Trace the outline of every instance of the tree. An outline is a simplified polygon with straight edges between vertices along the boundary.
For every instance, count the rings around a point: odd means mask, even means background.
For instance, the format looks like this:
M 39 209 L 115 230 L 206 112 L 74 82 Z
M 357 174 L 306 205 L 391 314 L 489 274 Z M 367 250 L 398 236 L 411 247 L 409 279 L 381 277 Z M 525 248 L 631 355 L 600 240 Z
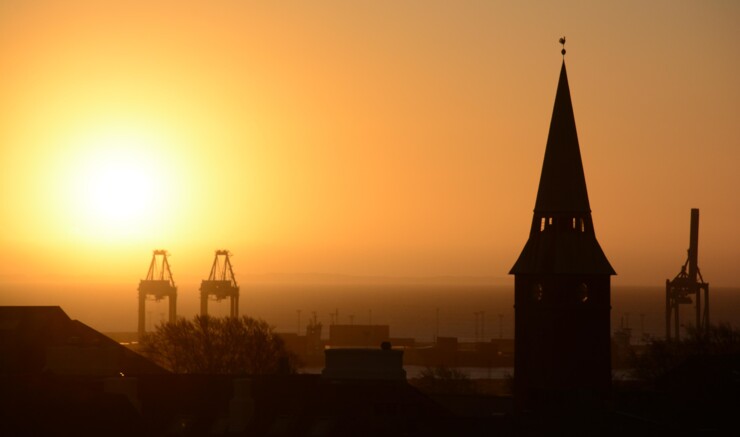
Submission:
M 153 333 L 147 334 L 142 340 L 142 350 L 144 354 L 161 365 L 177 373 L 222 374 L 273 374 L 281 372 L 294 373 L 297 367 L 297 357 L 286 350 L 283 341 L 265 321 L 245 316 L 238 318 L 229 317 L 221 318 L 206 316 L 195 316 L 192 320 L 181 318 L 176 321 L 159 324 Z
M 689 360 L 707 360 L 720 357 L 736 356 L 740 354 L 740 331 L 727 324 L 710 325 L 706 333 L 691 325 L 687 327 L 687 337 L 678 341 L 674 340 L 670 341 L 655 339 L 648 344 L 644 353 L 634 356 L 633 360 L 634 376 L 643 381 L 655 382 L 665 377 Z

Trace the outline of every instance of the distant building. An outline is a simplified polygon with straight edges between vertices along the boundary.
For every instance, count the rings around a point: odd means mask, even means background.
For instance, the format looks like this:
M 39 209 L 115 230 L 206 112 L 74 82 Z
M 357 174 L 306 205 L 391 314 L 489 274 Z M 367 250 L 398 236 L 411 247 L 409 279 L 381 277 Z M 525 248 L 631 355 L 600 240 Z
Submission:
M 577 400 L 589 403 L 609 395 L 611 384 L 610 341 L 610 276 L 615 273 L 596 239 L 581 158 L 565 65 L 563 61 L 558 85 L 529 238 L 510 273 L 515 275 L 515 398 L 519 408 L 536 409 L 542 406 L 565 405 Z
M 333 380 L 393 381 L 406 382 L 406 372 L 403 367 L 403 350 L 393 350 L 390 343 L 384 342 L 380 348 L 363 348 L 329 349 L 325 350 L 326 360 L 326 365 L 322 373 L 322 378 Z

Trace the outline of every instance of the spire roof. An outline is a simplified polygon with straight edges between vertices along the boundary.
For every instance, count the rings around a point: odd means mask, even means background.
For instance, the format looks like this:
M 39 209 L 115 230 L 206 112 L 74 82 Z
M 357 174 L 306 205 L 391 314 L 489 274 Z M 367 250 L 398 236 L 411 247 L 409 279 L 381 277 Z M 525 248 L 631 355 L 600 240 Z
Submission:
M 563 60 L 560 74 L 547 142 L 535 207 L 535 212 L 543 213 L 576 212 L 590 213 L 590 209 L 583 167 L 581 159 L 573 109 L 570 94 L 565 64 Z
M 584 274 L 615 275 L 595 236 L 577 135 L 565 64 L 563 61 L 556 95 L 529 239 L 509 274 L 562 274 L 571 275 Z

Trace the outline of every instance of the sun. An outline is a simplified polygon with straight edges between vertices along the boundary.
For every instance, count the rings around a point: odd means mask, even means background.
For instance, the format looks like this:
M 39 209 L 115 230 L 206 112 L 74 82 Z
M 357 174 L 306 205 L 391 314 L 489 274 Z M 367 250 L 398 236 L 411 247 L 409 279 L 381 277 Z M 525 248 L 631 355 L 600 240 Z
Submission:
M 80 200 L 90 217 L 90 218 L 113 224 L 134 224 L 145 216 L 152 209 L 156 184 L 155 178 L 146 162 L 127 151 L 113 150 L 105 150 L 91 158 L 85 168 L 83 196 Z
M 148 136 L 120 132 L 94 136 L 75 151 L 74 155 L 64 160 L 67 165 L 66 192 L 63 196 L 71 229 L 76 236 L 99 240 L 119 240 L 143 237 L 155 233 L 158 220 L 162 212 L 172 208 L 172 196 L 170 191 L 171 175 L 159 159 L 162 148 L 162 143 Z

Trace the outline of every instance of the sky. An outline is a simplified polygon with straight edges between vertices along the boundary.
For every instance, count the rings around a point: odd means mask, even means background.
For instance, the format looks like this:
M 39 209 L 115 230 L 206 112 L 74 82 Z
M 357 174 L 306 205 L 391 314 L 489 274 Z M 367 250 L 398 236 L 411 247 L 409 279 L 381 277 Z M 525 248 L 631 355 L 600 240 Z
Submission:
M 277 273 L 404 277 L 455 276 L 510 279 L 507 274 L 527 240 L 561 62 L 559 37 L 567 36 L 565 58 L 597 238 L 616 271 L 615 285 L 659 285 L 677 273 L 687 256 L 690 208 L 701 209 L 699 262 L 704 278 L 713 285 L 740 286 L 740 122 L 740 3 L 732 1 L 509 2 L 497 1 L 107 1 L 1 0 L 0 13 L 0 289 L 48 281 L 66 290 L 78 284 L 131 284 L 132 291 L 146 272 L 153 249 L 168 249 L 176 281 L 194 290 L 208 274 L 215 249 L 229 249 L 238 279 Z

